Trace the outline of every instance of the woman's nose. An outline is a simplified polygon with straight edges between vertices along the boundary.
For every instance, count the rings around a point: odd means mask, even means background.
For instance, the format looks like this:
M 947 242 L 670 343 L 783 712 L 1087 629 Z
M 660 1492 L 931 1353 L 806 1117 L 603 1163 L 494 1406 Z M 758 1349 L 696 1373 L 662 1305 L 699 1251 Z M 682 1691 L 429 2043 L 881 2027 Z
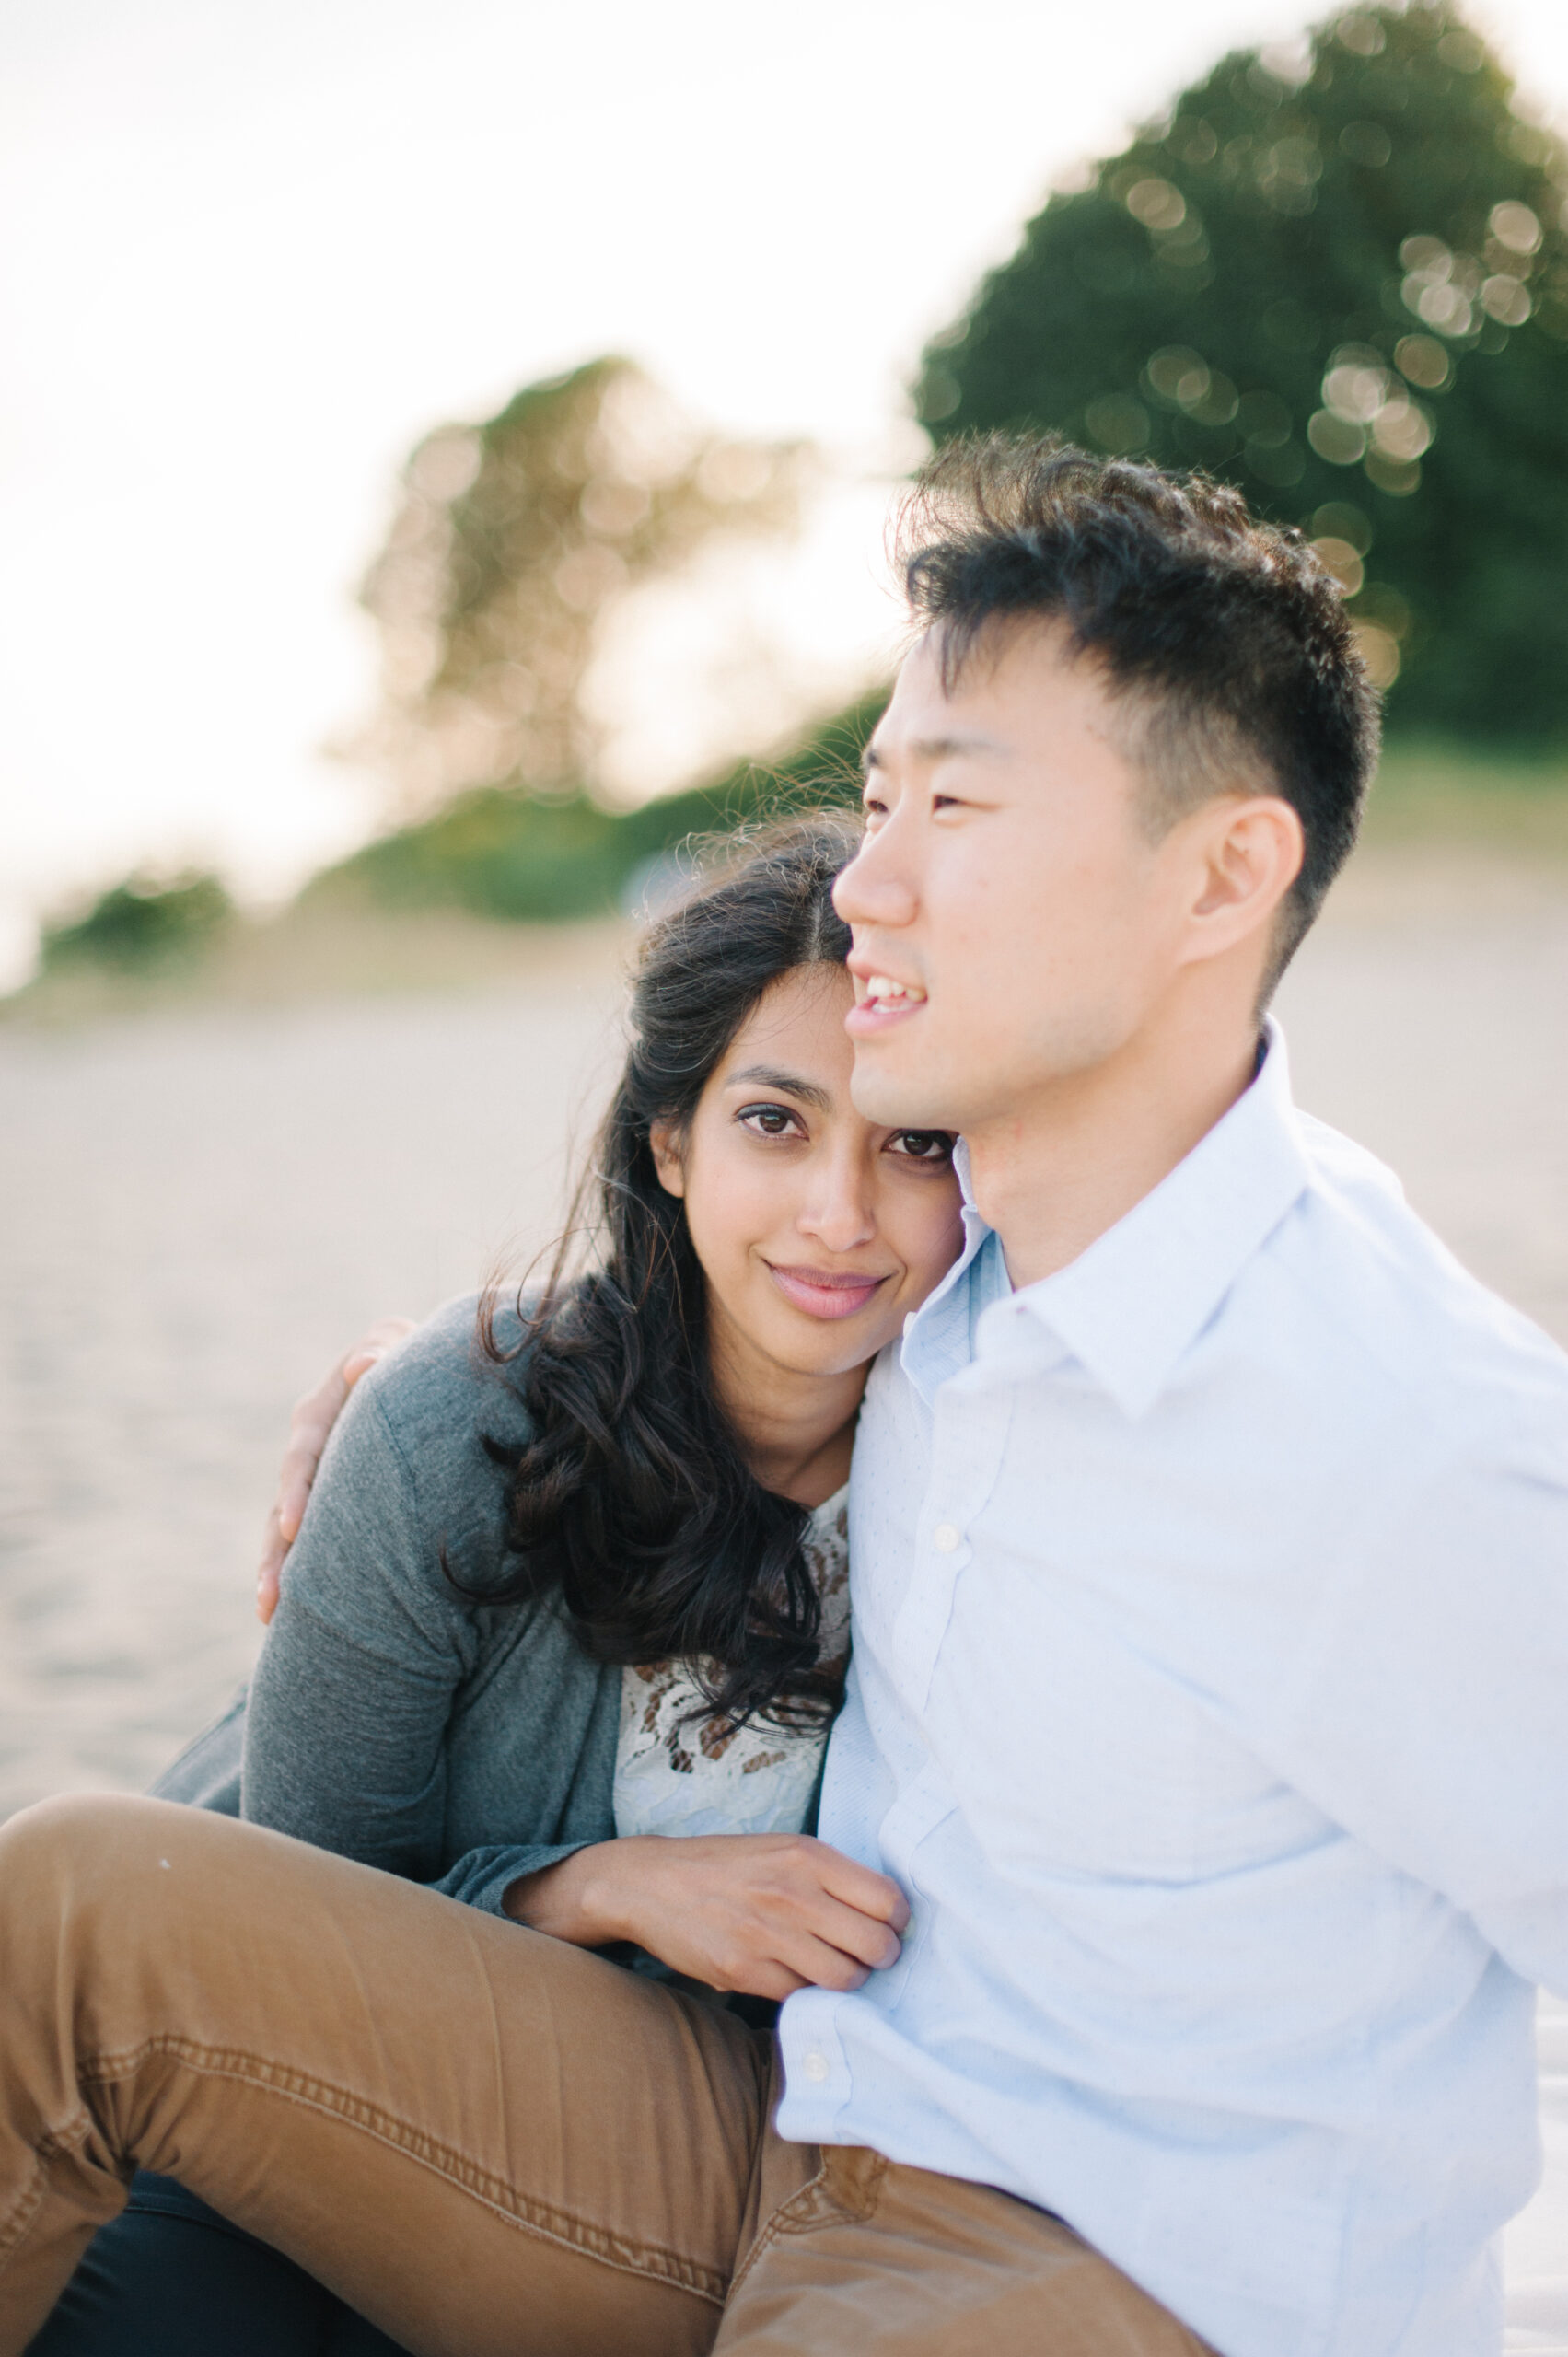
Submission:
M 819 1184 L 813 1191 L 797 1223 L 804 1233 L 813 1235 L 830 1252 L 842 1253 L 872 1240 L 877 1227 L 868 1177 L 858 1162 L 837 1158 L 819 1170 Z

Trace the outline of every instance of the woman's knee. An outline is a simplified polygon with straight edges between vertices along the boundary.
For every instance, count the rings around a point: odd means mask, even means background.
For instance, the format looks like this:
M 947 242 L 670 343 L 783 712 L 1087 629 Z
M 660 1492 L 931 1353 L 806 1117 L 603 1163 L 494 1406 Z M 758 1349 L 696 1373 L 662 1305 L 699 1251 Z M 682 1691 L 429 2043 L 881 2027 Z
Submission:
M 84 1928 L 102 1921 L 127 1938 L 139 1913 L 167 1924 L 180 1910 L 178 1886 L 188 1879 L 171 1871 L 170 1852 L 181 1845 L 184 1820 L 197 1814 L 168 1804 L 116 1794 L 89 1794 L 57 1796 L 22 1811 L 0 1827 L 0 1925 L 8 1949 L 41 1940 L 54 1947 L 73 1925 Z
M 89 1794 L 55 1796 L 18 1812 L 0 1827 L 0 1901 L 8 1910 L 26 1910 L 41 1902 L 47 1892 L 67 1887 L 85 1864 L 115 1852 L 127 1803 L 119 1795 Z

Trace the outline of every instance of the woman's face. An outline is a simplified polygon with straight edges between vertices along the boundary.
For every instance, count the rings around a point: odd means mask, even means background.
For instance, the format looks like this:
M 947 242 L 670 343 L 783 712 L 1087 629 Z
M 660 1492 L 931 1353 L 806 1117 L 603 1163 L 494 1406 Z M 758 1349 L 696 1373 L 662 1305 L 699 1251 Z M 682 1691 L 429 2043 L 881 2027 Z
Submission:
M 870 1360 L 940 1280 L 961 1245 L 959 1196 L 947 1133 L 877 1128 L 855 1111 L 849 1096 L 854 1051 L 843 1027 L 854 990 L 842 968 L 818 964 L 793 971 L 772 984 L 713 1074 L 684 1135 L 656 1126 L 653 1142 L 661 1182 L 683 1200 L 691 1239 L 708 1281 L 714 1341 L 733 1361 L 736 1344 L 794 1374 L 840 1375 Z

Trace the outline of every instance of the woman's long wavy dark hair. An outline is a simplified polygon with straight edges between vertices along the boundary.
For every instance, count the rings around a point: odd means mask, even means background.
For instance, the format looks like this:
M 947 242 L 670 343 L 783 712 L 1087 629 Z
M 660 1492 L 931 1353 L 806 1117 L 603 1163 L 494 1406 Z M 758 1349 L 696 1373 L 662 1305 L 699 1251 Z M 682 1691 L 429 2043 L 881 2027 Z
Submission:
M 564 1274 L 572 1231 L 560 1248 L 541 1299 L 524 1315 L 516 1378 L 535 1434 L 522 1449 L 486 1445 L 512 1474 L 506 1539 L 518 1568 L 487 1603 L 558 1595 L 587 1653 L 620 1665 L 680 1657 L 691 1664 L 714 1718 L 737 1723 L 757 1713 L 796 1724 L 826 1715 L 837 1697 L 837 1678 L 818 1670 L 819 1602 L 801 1550 L 807 1510 L 757 1482 L 711 1387 L 703 1279 L 680 1202 L 659 1184 L 649 1137 L 655 1122 L 688 1126 L 712 1073 L 771 983 L 803 967 L 843 964 L 851 941 L 830 901 L 831 884 L 856 847 L 850 819 L 827 812 L 761 830 L 729 850 L 714 874 L 647 929 L 633 974 L 628 1056 L 577 1202 L 600 1231 L 595 1267 L 574 1281 Z M 487 1346 L 499 1357 L 491 1298 L 483 1319 Z

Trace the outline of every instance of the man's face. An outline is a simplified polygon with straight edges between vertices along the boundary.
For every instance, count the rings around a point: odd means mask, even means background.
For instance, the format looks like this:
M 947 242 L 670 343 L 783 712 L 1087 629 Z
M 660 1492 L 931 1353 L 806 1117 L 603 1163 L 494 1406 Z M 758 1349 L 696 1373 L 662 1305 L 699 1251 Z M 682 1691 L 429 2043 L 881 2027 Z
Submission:
M 856 1004 L 847 1022 L 855 1044 L 854 1102 L 873 1121 L 970 1130 L 1021 1115 L 1065 1081 L 1103 1062 L 1134 1037 L 1179 965 L 1191 861 L 1182 859 L 1179 826 L 1154 843 L 1139 819 L 1140 773 L 1121 746 L 1127 726 L 1093 660 L 1070 660 L 1062 633 L 1048 623 L 1025 623 L 1002 629 L 977 647 L 948 693 L 930 639 L 909 656 L 868 754 L 866 842 L 834 889 L 835 905 L 854 928 Z

